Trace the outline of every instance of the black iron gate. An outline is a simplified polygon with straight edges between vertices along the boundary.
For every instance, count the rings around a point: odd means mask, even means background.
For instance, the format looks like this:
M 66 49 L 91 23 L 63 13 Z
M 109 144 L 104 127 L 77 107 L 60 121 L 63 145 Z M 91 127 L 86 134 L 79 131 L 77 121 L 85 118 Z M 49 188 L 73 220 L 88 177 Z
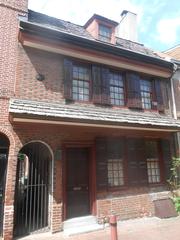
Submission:
M 15 207 L 15 230 L 14 235 L 17 236 L 26 235 L 36 231 L 41 231 L 48 228 L 48 213 L 49 183 L 49 165 L 50 155 L 49 151 L 45 145 L 41 143 L 30 143 L 24 146 L 19 154 L 18 159 L 17 177 L 16 184 Z

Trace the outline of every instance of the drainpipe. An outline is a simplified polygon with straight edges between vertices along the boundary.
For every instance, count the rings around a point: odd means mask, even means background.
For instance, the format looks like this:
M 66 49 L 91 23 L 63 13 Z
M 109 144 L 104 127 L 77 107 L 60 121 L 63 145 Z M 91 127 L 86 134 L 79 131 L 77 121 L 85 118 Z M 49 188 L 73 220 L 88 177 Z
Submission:
M 175 99 L 174 90 L 173 77 L 177 70 L 178 70 L 178 66 L 174 63 L 173 64 L 173 72 L 170 78 L 171 86 L 172 101 L 172 107 L 173 109 L 172 110 L 174 119 L 177 119 L 177 115 L 176 106 Z

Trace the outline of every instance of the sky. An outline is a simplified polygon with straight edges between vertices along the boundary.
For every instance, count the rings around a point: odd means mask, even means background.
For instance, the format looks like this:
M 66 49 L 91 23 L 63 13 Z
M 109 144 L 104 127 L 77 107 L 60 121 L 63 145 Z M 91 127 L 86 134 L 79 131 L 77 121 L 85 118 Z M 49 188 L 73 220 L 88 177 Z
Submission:
M 29 9 L 36 11 L 80 25 L 84 25 L 91 16 L 95 13 L 119 22 L 120 20 L 120 15 L 123 10 L 127 10 L 133 12 L 137 14 L 138 28 L 138 41 L 146 46 L 155 50 L 164 51 L 179 44 L 180 44 L 180 0 L 29 0 Z

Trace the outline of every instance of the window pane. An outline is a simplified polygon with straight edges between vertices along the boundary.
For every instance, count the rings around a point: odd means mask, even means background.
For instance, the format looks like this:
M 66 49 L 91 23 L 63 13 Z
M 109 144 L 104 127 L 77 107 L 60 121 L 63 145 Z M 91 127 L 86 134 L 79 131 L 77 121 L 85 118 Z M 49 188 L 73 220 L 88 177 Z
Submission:
M 110 42 L 111 38 L 111 28 L 107 27 L 108 26 L 99 25 L 99 40 Z
M 108 163 L 108 185 L 111 186 L 120 186 L 124 185 L 124 181 L 123 166 L 123 149 L 122 142 L 119 140 L 113 140 L 108 142 Z
M 110 94 L 111 104 L 116 105 L 123 106 L 124 104 L 124 84 L 122 74 L 115 73 L 111 73 L 110 76 Z
M 160 171 L 159 160 L 158 153 L 157 142 L 155 141 L 147 141 L 146 144 L 146 158 L 147 162 L 148 176 L 148 182 L 151 183 L 156 183 L 160 182 Z
M 151 82 L 152 81 L 148 80 L 141 79 L 140 81 L 141 97 L 142 101 L 142 105 L 144 109 L 151 109 L 152 107 L 151 103 L 152 101 L 152 89 Z
M 72 95 L 74 100 L 88 101 L 89 99 L 89 90 L 90 72 L 89 68 L 82 66 L 73 66 L 73 72 Z

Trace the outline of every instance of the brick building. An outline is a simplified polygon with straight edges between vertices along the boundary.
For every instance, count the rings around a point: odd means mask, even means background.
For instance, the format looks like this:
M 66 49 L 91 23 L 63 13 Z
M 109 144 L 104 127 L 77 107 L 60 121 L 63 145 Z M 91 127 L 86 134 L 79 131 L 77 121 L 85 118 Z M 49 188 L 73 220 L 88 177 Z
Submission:
M 176 46 L 169 49 L 165 51 L 164 50 L 164 54 L 166 54 L 166 56 L 170 57 L 172 62 L 175 64 L 175 71 L 171 79 L 171 82 L 173 86 L 173 91 L 174 103 L 174 107 L 175 117 L 176 119 L 180 119 L 180 44 L 176 45 Z M 180 145 L 180 133 L 178 132 L 176 136 L 177 140 L 176 139 L 177 145 Z
M 180 121 L 174 118 L 173 111 L 173 102 L 170 79 L 174 70 L 174 64 L 163 59 L 158 54 L 138 43 L 126 32 L 127 39 L 121 38 L 121 29 L 119 23 L 95 14 L 85 25 L 81 26 L 31 11 L 27 9 L 27 0 L 0 0 L 1 55 L 0 76 L 0 169 L 1 173 L 0 218 L 0 232 L 4 239 L 11 239 L 15 236 L 19 236 L 46 230 L 54 232 L 63 230 L 64 223 L 69 219 L 76 217 L 91 215 L 97 218 L 108 216 L 113 212 L 123 219 L 145 216 L 153 216 L 155 212 L 155 202 L 160 199 L 167 199 L 170 194 L 167 187 L 166 181 L 169 176 L 171 158 L 176 152 L 174 136 L 180 130 Z M 124 11 L 121 17 L 132 17 L 132 13 Z

